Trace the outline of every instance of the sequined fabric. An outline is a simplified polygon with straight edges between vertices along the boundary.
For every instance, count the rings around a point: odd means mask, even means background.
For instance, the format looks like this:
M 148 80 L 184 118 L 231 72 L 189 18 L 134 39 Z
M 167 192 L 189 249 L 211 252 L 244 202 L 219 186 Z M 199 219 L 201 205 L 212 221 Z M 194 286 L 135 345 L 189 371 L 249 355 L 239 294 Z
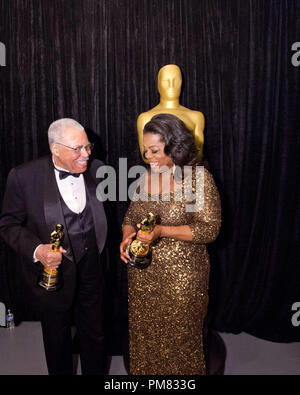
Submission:
M 129 331 L 130 335 L 130 374 L 177 375 L 206 374 L 202 337 L 203 322 L 206 315 L 208 302 L 209 259 L 205 244 L 214 240 L 218 234 L 220 225 L 220 202 L 219 195 L 212 177 L 208 171 L 204 168 L 204 176 L 195 178 L 192 182 L 193 191 L 195 191 L 195 179 L 203 188 L 204 194 L 198 202 L 202 209 L 197 212 L 187 212 L 185 199 L 178 200 L 175 193 L 171 193 L 169 202 L 163 200 L 162 194 L 156 201 L 135 201 L 130 204 L 123 223 L 135 226 L 150 212 L 159 216 L 162 225 L 170 226 L 189 225 L 192 231 L 193 237 L 193 242 L 178 241 L 170 238 L 159 238 L 152 246 L 152 263 L 148 268 L 141 270 L 128 265 Z

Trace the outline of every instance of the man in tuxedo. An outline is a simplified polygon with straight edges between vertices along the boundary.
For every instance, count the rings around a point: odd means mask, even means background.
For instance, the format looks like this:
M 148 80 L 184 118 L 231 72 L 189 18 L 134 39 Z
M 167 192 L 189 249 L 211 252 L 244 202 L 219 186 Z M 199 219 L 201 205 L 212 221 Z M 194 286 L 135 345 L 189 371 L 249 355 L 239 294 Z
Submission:
M 29 162 L 12 169 L 9 173 L 0 221 L 0 235 L 20 256 L 21 263 L 19 269 L 23 284 L 26 288 L 26 298 L 31 307 L 40 315 L 48 370 L 50 375 L 73 375 L 71 326 L 75 323 L 79 347 L 82 374 L 89 375 L 105 374 L 103 312 L 104 264 L 103 252 L 107 233 L 107 223 L 103 203 L 96 198 L 96 170 L 104 164 L 98 160 L 88 161 L 93 147 L 89 141 L 83 127 L 75 120 L 64 118 L 53 122 L 49 127 L 48 136 L 51 155 Z M 49 270 L 60 268 L 63 279 L 63 287 L 56 291 L 50 292 L 38 285 L 38 279 L 44 267 Z M 64 237 L 59 252 L 51 252 L 50 235 L 55 229 L 57 224 L 63 224 Z

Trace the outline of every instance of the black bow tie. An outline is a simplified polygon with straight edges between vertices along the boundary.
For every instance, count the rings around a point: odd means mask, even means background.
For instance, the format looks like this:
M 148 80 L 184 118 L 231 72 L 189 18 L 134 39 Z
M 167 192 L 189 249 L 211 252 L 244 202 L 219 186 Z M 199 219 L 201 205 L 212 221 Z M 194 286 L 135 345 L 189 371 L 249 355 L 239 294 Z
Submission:
M 68 177 L 69 176 L 79 177 L 80 175 L 80 173 L 72 173 L 63 171 L 59 171 L 59 177 L 60 179 L 64 179 Z
M 61 170 L 55 169 L 58 170 L 59 174 L 59 179 L 61 180 L 67 178 L 69 176 L 79 177 L 81 173 L 72 173 Z

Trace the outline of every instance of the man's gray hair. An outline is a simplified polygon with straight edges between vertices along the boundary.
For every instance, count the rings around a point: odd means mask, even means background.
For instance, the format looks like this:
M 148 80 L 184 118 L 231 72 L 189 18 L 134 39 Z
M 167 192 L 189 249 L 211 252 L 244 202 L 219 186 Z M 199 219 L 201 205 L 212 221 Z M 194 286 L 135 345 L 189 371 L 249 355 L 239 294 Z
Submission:
M 78 122 L 70 118 L 63 118 L 57 120 L 50 124 L 48 131 L 48 140 L 50 148 L 52 144 L 56 142 L 60 142 L 62 139 L 63 134 L 66 128 L 71 127 L 79 131 L 84 130 L 84 127 Z

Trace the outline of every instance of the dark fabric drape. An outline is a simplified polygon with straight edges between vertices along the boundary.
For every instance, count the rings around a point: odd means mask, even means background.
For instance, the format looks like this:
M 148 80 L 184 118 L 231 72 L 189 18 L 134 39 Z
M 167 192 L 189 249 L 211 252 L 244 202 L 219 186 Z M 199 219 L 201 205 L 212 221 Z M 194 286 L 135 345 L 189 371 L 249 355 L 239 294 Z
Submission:
M 1 0 L 0 5 L 0 41 L 6 45 L 6 67 L 1 67 L 0 133 L 0 190 L 2 199 L 9 168 L 48 153 L 47 128 L 52 121 L 61 117 L 72 117 L 83 124 L 97 147 L 96 156 L 101 157 L 118 171 L 119 157 L 128 158 L 128 167 L 141 163 L 136 128 L 138 114 L 158 104 L 157 76 L 160 66 L 171 63 L 178 64 L 183 74 L 181 105 L 204 112 L 206 121 L 205 134 L 205 153 L 222 198 L 223 219 L 220 237 L 209 247 L 212 269 L 210 283 L 210 324 L 217 330 L 235 333 L 244 331 L 265 339 L 282 342 L 300 341 L 300 329 L 291 324 L 292 304 L 300 300 L 300 255 L 299 251 L 300 205 L 300 132 L 299 90 L 300 68 L 292 64 L 292 44 L 300 40 L 300 2 L 296 0 L 12 0 Z M 120 201 L 112 204 L 110 218 L 115 233 L 111 240 L 111 261 L 108 281 L 116 338 L 125 333 L 127 320 L 126 269 L 119 261 L 118 254 L 121 224 L 128 202 Z M 13 307 L 21 320 L 31 316 L 20 296 L 17 262 L 9 249 L 1 242 L 0 299 Z

